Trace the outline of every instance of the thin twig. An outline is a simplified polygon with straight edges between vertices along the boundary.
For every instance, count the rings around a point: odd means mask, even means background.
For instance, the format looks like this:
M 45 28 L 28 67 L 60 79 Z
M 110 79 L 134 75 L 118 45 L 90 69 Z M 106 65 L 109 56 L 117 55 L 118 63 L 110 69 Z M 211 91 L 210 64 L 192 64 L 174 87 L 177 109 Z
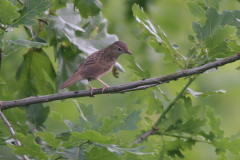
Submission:
M 94 89 L 93 93 L 94 95 L 103 94 L 116 93 L 120 93 L 127 90 L 148 85 L 154 85 L 152 86 L 158 85 L 164 83 L 168 83 L 169 81 L 176 80 L 182 77 L 186 77 L 202 73 L 207 70 L 221 66 L 225 65 L 226 64 L 231 63 L 240 59 L 240 53 L 237 54 L 214 62 L 212 62 L 208 63 L 202 66 L 187 70 L 159 77 L 147 79 L 145 79 L 138 81 L 133 82 L 126 84 L 121 85 L 107 88 L 104 91 L 104 93 L 102 93 L 102 88 Z M 4 101 L 3 105 L 1 107 L 0 105 L 0 110 L 23 106 L 27 106 L 33 104 L 48 102 L 52 101 L 78 97 L 85 97 L 90 96 L 91 98 L 91 91 L 89 90 L 84 90 L 82 91 L 78 91 L 62 93 L 34 97 L 30 97 L 22 99 L 11 101 Z
M 149 85 L 141 86 L 135 88 L 129 89 L 124 90 L 118 93 L 123 93 L 127 92 L 140 90 L 144 90 L 148 88 L 153 87 L 159 84 L 153 84 Z
M 183 94 L 192 83 L 196 78 L 195 76 L 194 78 L 190 78 L 189 81 L 184 87 L 174 100 L 170 103 L 166 110 L 163 111 L 163 112 L 157 121 L 154 125 L 156 127 L 160 126 L 159 125 L 162 121 L 166 115 L 176 103 L 183 95 Z
M 156 131 L 159 130 L 159 129 L 154 126 L 153 125 L 152 129 L 147 132 L 134 141 L 131 145 L 132 148 L 133 144 L 136 144 L 145 139 L 149 136 L 155 134 Z
M 190 78 L 188 83 L 186 85 L 177 96 L 169 105 L 166 110 L 164 110 L 160 117 L 159 117 L 157 121 L 152 128 L 152 129 L 147 132 L 133 142 L 133 145 L 135 142 L 135 144 L 140 142 L 145 139 L 149 136 L 153 134 L 158 130 L 160 130 L 156 127 L 158 127 L 166 115 L 176 103 L 183 95 L 183 94 L 189 86 L 196 78 L 195 76 L 194 78 Z
M 0 109 L 0 115 L 4 123 L 6 124 L 9 129 L 12 136 L 14 137 L 15 133 L 15 132 L 12 127 L 8 120 L 7 119 L 4 115 Z M 21 146 L 21 142 L 19 141 L 15 138 L 14 139 L 17 146 Z M 29 160 L 27 156 L 25 155 L 23 155 L 23 157 L 25 160 Z M 4 102 L 1 101 L 0 103 L 2 104 Z
M 193 140 L 193 141 L 205 143 L 212 144 L 212 142 L 202 140 L 191 138 L 193 137 L 189 137 L 180 135 L 178 135 L 169 134 L 158 132 L 154 134 L 158 135 L 162 136 L 161 135 L 173 137 L 187 139 Z
M 20 0 L 17 1 L 23 5 L 24 3 Z
M 38 19 L 39 21 L 44 23 L 48 25 L 49 25 L 49 22 L 45 20 L 41 19 Z
M 1 68 L 2 56 L 2 49 L 0 47 L 0 70 Z

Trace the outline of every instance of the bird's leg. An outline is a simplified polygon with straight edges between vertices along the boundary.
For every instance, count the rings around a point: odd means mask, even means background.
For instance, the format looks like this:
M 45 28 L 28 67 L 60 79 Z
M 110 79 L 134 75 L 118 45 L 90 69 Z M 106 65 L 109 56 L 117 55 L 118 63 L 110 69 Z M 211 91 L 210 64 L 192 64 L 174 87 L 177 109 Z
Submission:
M 93 89 L 97 89 L 95 88 L 93 88 L 90 83 L 91 82 L 89 82 L 91 93 L 92 97 L 93 95 Z
M 102 94 L 104 90 L 109 87 L 106 83 L 99 79 L 96 80 L 100 81 L 104 86 L 103 90 L 102 88 Z M 110 96 L 110 93 L 109 94 Z

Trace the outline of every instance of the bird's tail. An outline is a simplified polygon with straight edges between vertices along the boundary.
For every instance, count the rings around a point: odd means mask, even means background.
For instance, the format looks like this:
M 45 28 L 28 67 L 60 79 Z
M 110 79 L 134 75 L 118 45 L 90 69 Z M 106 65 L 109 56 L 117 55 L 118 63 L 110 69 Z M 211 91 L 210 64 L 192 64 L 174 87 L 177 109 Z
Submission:
M 62 89 L 66 87 L 79 80 L 82 79 L 82 76 L 77 75 L 79 74 L 75 74 L 71 77 L 60 86 L 60 89 Z

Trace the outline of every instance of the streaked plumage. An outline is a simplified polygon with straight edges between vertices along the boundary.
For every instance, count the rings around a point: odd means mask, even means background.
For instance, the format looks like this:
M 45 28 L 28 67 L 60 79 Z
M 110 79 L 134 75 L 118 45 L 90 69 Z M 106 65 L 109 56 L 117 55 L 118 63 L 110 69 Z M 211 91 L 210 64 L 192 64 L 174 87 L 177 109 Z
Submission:
M 112 69 L 115 64 L 117 59 L 121 54 L 126 53 L 130 54 L 132 55 L 128 48 L 128 47 L 125 43 L 120 41 L 117 41 L 103 49 L 93 53 L 82 62 L 78 69 L 72 77 L 71 77 L 59 87 L 62 89 L 81 79 L 86 79 L 89 81 L 95 80 L 99 80 L 105 86 L 102 91 L 104 91 L 105 88 L 109 87 L 107 84 L 100 80 L 101 77 L 105 75 Z M 89 83 L 91 91 L 91 95 L 93 92 L 93 88 Z

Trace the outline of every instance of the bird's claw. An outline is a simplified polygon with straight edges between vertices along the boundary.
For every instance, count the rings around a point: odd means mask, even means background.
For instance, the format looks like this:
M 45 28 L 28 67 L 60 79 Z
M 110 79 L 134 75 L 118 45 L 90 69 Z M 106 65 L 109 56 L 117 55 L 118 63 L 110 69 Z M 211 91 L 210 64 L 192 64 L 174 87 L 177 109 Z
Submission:
M 92 97 L 93 95 L 93 90 L 97 88 L 92 88 L 94 87 L 90 86 L 91 94 Z
M 104 90 L 110 86 L 106 85 L 105 85 L 102 90 L 102 94 Z M 107 95 L 110 96 L 110 93 Z

